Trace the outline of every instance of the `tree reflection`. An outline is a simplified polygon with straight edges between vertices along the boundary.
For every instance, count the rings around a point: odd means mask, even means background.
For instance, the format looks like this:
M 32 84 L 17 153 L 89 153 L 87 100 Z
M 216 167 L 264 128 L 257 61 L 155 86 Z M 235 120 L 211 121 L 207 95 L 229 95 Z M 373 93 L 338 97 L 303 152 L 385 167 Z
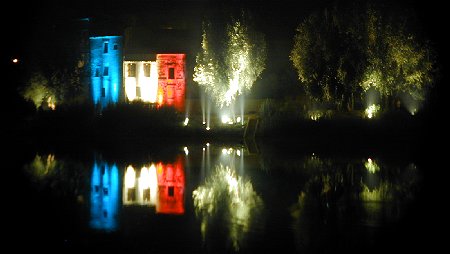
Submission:
M 234 249 L 238 250 L 246 234 L 252 226 L 252 221 L 262 208 L 263 204 L 262 200 L 254 190 L 252 184 L 249 180 L 245 180 L 236 174 L 235 169 L 221 164 L 215 168 L 211 176 L 205 180 L 204 184 L 193 191 L 193 197 L 196 215 L 201 219 L 201 231 L 204 241 L 209 230 L 211 233 L 215 230 L 208 228 L 214 226 L 215 219 L 224 220 L 228 228 L 228 233 Z
M 330 168 L 322 168 L 311 175 L 298 196 L 298 200 L 291 208 L 291 215 L 293 219 L 293 226 L 297 248 L 302 251 L 309 251 L 330 252 L 342 246 L 342 240 L 355 242 L 350 245 L 365 244 L 372 239 L 363 239 L 368 235 L 367 231 L 371 232 L 382 226 L 398 222 L 407 204 L 415 198 L 419 184 L 419 172 L 414 164 L 410 164 L 405 167 L 394 167 L 385 165 L 379 161 L 372 159 L 368 159 L 357 162 L 351 162 L 344 164 L 333 163 L 334 167 Z M 324 245 L 325 240 L 328 244 Z M 316 166 L 321 164 L 315 163 Z

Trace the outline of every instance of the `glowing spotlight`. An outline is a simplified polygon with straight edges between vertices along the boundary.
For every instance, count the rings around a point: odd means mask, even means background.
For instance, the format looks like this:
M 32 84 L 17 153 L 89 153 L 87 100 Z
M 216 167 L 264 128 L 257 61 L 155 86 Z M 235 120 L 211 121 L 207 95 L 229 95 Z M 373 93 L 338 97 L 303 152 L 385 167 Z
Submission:
M 237 150 L 236 152 L 238 157 L 239 156 L 241 155 L 240 150 Z
M 13 60 L 12 58 L 12 62 L 15 64 L 16 64 L 20 61 L 16 58 L 14 58 Z
M 201 123 L 204 125 L 207 123 L 204 121 Z
M 187 116 L 184 121 L 184 126 L 187 126 L 189 121 L 189 119 Z
M 365 112 L 368 118 L 370 119 L 374 117 L 375 117 L 375 116 L 380 109 L 380 106 L 378 105 L 373 104 L 371 105 L 367 108 L 366 108 Z
M 206 146 L 209 147 L 211 145 L 208 143 L 206 143 Z
M 205 148 L 203 146 L 202 150 L 205 151 Z
M 241 117 L 238 116 L 236 119 L 236 122 L 241 122 Z
M 223 124 L 227 124 L 225 123 L 229 122 L 229 117 L 226 115 L 222 115 L 221 120 Z
M 189 153 L 188 149 L 189 148 L 185 147 L 184 148 L 185 155 L 188 155 Z
M 206 130 L 209 131 L 210 129 L 210 127 L 206 127 Z
M 226 155 L 228 152 L 229 151 L 225 148 L 222 149 L 222 154 Z

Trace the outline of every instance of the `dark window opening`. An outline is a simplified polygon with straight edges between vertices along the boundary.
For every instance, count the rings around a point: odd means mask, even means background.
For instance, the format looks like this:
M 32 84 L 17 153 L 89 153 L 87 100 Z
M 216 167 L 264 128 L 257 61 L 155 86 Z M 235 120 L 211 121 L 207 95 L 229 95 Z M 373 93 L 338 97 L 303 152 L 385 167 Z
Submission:
M 98 193 L 100 188 L 98 187 L 100 186 L 96 185 L 94 187 L 95 192 Z
M 149 201 L 150 199 L 150 188 L 146 188 L 148 189 L 144 189 L 143 194 L 143 200 L 145 201 Z
M 169 68 L 169 79 L 174 79 L 175 78 L 174 75 L 174 68 Z
M 101 93 L 101 97 L 105 98 L 104 97 L 106 96 L 106 92 L 104 87 L 102 87 Z
M 104 187 L 103 190 L 103 194 L 106 196 L 108 196 L 108 189 Z
M 113 46 L 113 50 L 117 50 L 118 49 L 118 45 L 116 44 Z
M 103 76 L 108 76 L 109 74 L 109 67 L 104 67 L 104 71 Z
M 100 75 L 100 69 L 98 68 L 96 68 L 95 73 L 95 77 L 99 77 Z
M 107 210 L 103 210 L 103 216 L 105 219 L 108 215 L 108 214 Z
M 144 76 L 146 77 L 150 77 L 151 65 L 147 63 L 145 64 L 144 65 Z
M 174 186 L 170 186 L 169 188 L 168 186 L 168 196 L 173 197 L 174 195 Z
M 101 175 L 104 175 L 105 173 L 105 166 L 101 166 Z M 104 88 L 103 87 L 103 89 L 104 89 Z
M 136 64 L 132 63 L 133 64 L 128 64 L 128 77 L 136 77 Z
M 104 53 L 108 53 L 108 43 L 104 43 Z
M 136 198 L 135 192 L 135 188 L 128 188 L 127 197 L 127 201 L 134 201 Z

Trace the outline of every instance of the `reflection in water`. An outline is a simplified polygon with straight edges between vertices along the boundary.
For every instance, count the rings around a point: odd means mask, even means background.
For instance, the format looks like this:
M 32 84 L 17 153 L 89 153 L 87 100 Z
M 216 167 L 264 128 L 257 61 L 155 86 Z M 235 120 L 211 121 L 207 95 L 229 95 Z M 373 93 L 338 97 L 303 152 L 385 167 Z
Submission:
M 217 216 L 222 214 L 229 217 L 224 218 L 228 225 L 229 229 L 229 235 L 232 241 L 235 250 L 239 249 L 239 243 L 242 239 L 250 227 L 252 217 L 262 208 L 263 204 L 261 199 L 253 189 L 252 183 L 236 175 L 235 169 L 221 164 L 215 168 L 211 176 L 206 179 L 204 185 L 198 187 L 192 194 L 196 213 L 201 219 L 201 231 L 204 240 L 208 229 L 208 223 Z M 225 155 L 229 150 L 223 150 Z
M 116 247 L 116 241 L 128 246 L 150 246 L 148 251 L 162 252 L 170 242 L 178 242 L 177 246 L 190 253 L 235 251 L 256 252 L 263 250 L 273 252 L 282 245 L 289 253 L 296 252 L 332 253 L 342 250 L 363 250 L 383 244 L 384 235 L 387 231 L 390 237 L 398 232 L 402 233 L 415 226 L 416 217 L 408 213 L 412 205 L 416 208 L 426 209 L 423 203 L 417 202 L 417 194 L 422 194 L 420 172 L 415 164 L 404 164 L 405 160 L 391 159 L 389 164 L 380 157 L 323 157 L 315 152 L 302 157 L 295 152 L 288 154 L 265 153 L 261 155 L 251 154 L 238 145 L 232 148 L 224 148 L 204 143 L 203 146 L 180 148 L 178 158 L 170 163 L 148 160 L 140 164 L 128 161 L 111 163 L 99 160 L 94 163 L 64 158 L 51 154 L 39 155 L 24 165 L 25 175 L 31 179 L 29 188 L 23 191 L 37 190 L 34 198 L 36 202 L 47 201 L 41 210 L 49 215 L 47 223 L 54 223 L 53 227 L 74 237 L 73 244 L 89 242 L 89 244 Z M 70 223 L 68 218 L 79 218 L 83 223 L 81 228 Z M 156 214 L 186 214 L 186 216 L 161 216 Z M 188 199 L 184 200 L 185 191 L 190 189 Z M 407 229 L 400 228 L 407 223 L 412 226 Z M 97 231 L 115 232 L 119 234 L 101 233 Z M 93 232 L 84 228 L 91 227 Z M 96 237 L 90 238 L 92 232 Z M 29 217 L 34 220 L 40 217 Z M 24 203 L 24 208 L 30 204 Z M 192 220 L 194 215 L 198 220 Z
M 100 229 L 108 231 L 113 231 L 117 229 L 118 223 L 119 195 L 119 176 L 118 169 L 116 165 L 109 166 L 105 163 L 94 163 L 91 181 L 91 219 L 90 224 L 93 229 Z
M 158 201 L 156 209 L 156 213 L 173 214 L 184 214 L 184 201 L 185 179 L 182 159 L 179 156 L 177 160 L 174 164 L 166 164 L 164 165 L 160 163 L 157 166 L 158 190 Z
M 25 166 L 26 169 L 35 177 L 39 179 L 48 176 L 52 174 L 56 168 L 57 164 L 57 162 L 55 159 L 55 155 L 53 154 L 49 154 L 46 156 L 41 156 L 37 154 L 34 159 L 29 165 Z
M 143 166 L 140 170 L 138 176 L 135 169 L 130 164 L 127 168 L 125 172 L 123 188 L 123 205 L 130 205 L 156 206 L 156 212 L 164 214 L 184 214 L 184 194 L 185 184 L 184 167 L 182 158 L 179 156 L 175 163 L 166 163 L 168 164 L 159 163 L 155 164 L 151 163 L 149 167 Z
M 416 166 L 412 164 L 402 168 L 396 168 L 388 167 L 372 159 L 361 162 L 350 162 L 339 165 L 339 163 L 333 163 L 333 168 L 324 167 L 311 175 L 299 195 L 297 203 L 291 207 L 291 215 L 293 219 L 293 227 L 298 251 L 331 252 L 342 239 L 355 241 L 351 245 L 356 245 L 363 241 L 372 241 L 360 238 L 367 236 L 367 232 L 387 223 L 394 223 L 399 220 L 406 204 L 414 198 L 418 185 L 419 177 Z M 323 239 L 332 239 L 328 245 L 323 245 Z M 314 165 L 324 165 L 319 163 Z M 366 226 L 365 230 L 361 229 Z

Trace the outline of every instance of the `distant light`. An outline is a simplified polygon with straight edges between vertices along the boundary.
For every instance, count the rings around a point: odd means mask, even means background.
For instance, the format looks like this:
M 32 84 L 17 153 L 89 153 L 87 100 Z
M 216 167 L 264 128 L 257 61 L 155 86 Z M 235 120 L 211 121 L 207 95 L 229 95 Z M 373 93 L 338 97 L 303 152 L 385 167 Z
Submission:
M 380 110 L 380 106 L 375 104 L 370 105 L 367 109 L 366 107 L 365 113 L 369 119 L 373 118 L 377 113 Z
M 205 145 L 209 147 L 211 145 L 209 143 L 205 143 L 207 144 Z
M 185 155 L 188 155 L 189 153 L 188 149 L 189 148 L 185 147 L 184 148 Z
M 16 64 L 17 63 L 20 61 L 16 58 L 14 58 L 13 60 L 12 58 L 12 62 Z
M 240 150 L 237 150 L 237 155 L 240 156 L 241 155 Z
M 207 123 L 204 121 L 201 123 L 204 125 Z
M 226 148 L 223 148 L 222 150 L 222 154 L 226 155 L 228 151 Z
M 206 131 L 207 129 L 209 132 L 210 128 L 211 127 L 206 127 Z
M 187 126 L 189 121 L 189 119 L 187 116 L 184 121 L 184 126 Z
M 241 122 L 241 117 L 238 116 L 236 119 L 237 122 Z
M 226 124 L 229 120 L 229 117 L 226 115 L 222 115 L 221 119 L 222 123 Z
M 205 150 L 204 146 L 202 150 L 205 151 Z

